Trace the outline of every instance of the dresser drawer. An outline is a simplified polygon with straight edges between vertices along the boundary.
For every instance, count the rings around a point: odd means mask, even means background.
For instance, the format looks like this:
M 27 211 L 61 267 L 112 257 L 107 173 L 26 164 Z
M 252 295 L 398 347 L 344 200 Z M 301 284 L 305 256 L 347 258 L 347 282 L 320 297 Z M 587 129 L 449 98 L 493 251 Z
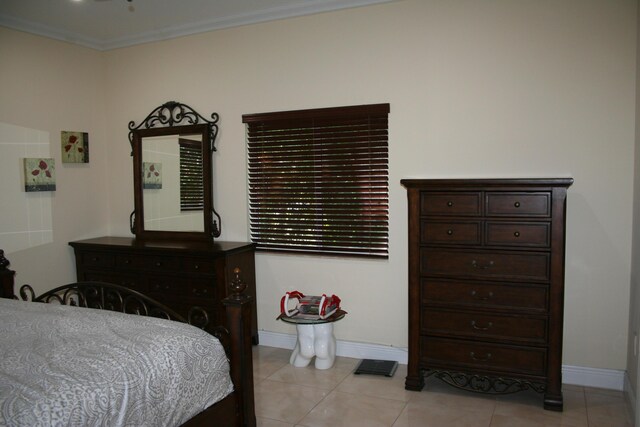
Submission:
M 142 263 L 140 257 L 132 254 L 117 254 L 115 258 L 115 265 L 116 269 L 120 269 L 124 270 L 131 269 L 136 269 L 140 268 Z
M 456 337 L 490 339 L 505 341 L 513 341 L 526 342 L 534 344 L 545 344 L 547 340 L 547 322 L 545 317 L 534 317 L 518 316 L 462 311 L 452 311 L 429 308 L 423 311 L 421 329 L 424 334 Z
M 453 222 L 423 221 L 421 228 L 421 242 L 428 244 L 456 244 L 477 245 L 481 245 L 481 223 L 477 221 L 467 222 L 457 221 Z
M 81 279 L 79 276 L 79 280 L 86 281 L 94 281 L 110 283 L 126 287 L 141 292 L 145 292 L 146 288 L 144 282 L 139 280 L 137 276 L 133 275 L 103 272 L 98 272 L 88 271 L 83 273 Z
M 215 300 L 217 295 L 216 294 L 216 289 L 214 285 L 215 281 L 213 280 L 191 280 L 188 282 L 186 291 L 187 293 L 185 296 L 189 298 L 196 298 L 200 301 L 205 300 Z
M 422 279 L 422 291 L 421 295 L 422 303 L 432 305 L 477 307 L 491 309 L 504 309 L 545 312 L 548 307 L 548 287 L 544 285 L 525 285 L 470 282 L 447 280 Z
M 111 253 L 99 252 L 87 251 L 80 254 L 78 262 L 84 267 L 114 267 L 114 257 Z
M 177 296 L 183 295 L 187 286 L 187 285 L 183 279 L 177 277 L 154 275 L 150 275 L 146 277 L 147 287 L 150 292 L 155 293 L 161 292 L 162 293 Z
M 486 192 L 486 216 L 511 216 L 516 217 L 520 216 L 535 217 L 549 217 L 551 205 L 550 193 L 546 192 L 535 193 L 523 192 Z
M 464 340 L 432 338 L 423 336 L 420 343 L 421 349 L 421 362 L 426 364 L 430 368 L 445 367 L 450 370 L 463 369 L 490 371 L 496 373 L 508 373 L 512 376 L 516 374 L 544 376 L 546 368 L 546 348 L 524 347 L 477 342 Z
M 180 262 L 178 258 L 166 256 L 145 256 L 143 259 L 143 263 L 144 268 L 159 271 L 175 271 L 179 270 Z
M 481 213 L 481 192 L 453 192 L 449 193 L 443 192 L 423 192 L 421 195 L 421 214 L 424 215 L 479 216 Z
M 492 222 L 490 221 L 486 223 L 486 245 L 492 245 L 511 246 L 534 247 L 547 248 L 550 244 L 550 223 L 546 222 L 540 223 L 510 222 Z
M 427 275 L 449 277 L 487 278 L 509 280 L 549 281 L 549 254 L 532 252 L 496 252 L 434 249 L 430 248 L 421 248 L 421 273 Z
M 210 274 L 215 272 L 215 266 L 213 261 L 205 259 L 193 258 L 187 258 L 183 260 L 183 267 L 184 271 L 189 272 L 206 274 Z

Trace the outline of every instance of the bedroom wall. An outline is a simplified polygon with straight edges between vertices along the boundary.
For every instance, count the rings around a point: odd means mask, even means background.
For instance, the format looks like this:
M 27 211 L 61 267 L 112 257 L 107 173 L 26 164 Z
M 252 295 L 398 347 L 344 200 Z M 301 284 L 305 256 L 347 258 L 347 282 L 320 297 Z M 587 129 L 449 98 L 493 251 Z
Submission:
M 102 145 L 106 166 L 95 171 L 107 173 L 99 193 L 82 192 L 69 202 L 75 208 L 102 214 L 99 218 L 85 219 L 79 232 L 57 234 L 54 219 L 55 258 L 64 264 L 65 276 L 72 276 L 72 255 L 65 245 L 68 240 L 106 234 L 129 236 L 128 217 L 133 208 L 132 171 L 126 123 L 142 120 L 151 109 L 169 100 L 182 101 L 204 114 L 220 113 L 220 133 L 213 161 L 215 205 L 223 220 L 222 240 L 248 239 L 245 138 L 241 115 L 247 113 L 385 102 L 390 102 L 390 257 L 385 261 L 267 254 L 257 255 L 259 327 L 265 331 L 293 333 L 291 326 L 276 321 L 278 300 L 285 291 L 296 289 L 309 293 L 331 292 L 340 296 L 349 315 L 336 326 L 337 339 L 406 348 L 406 311 L 407 283 L 406 193 L 399 183 L 401 178 L 573 176 L 575 183 L 569 190 L 568 211 L 564 365 L 625 370 L 628 342 L 635 105 L 636 0 L 576 0 L 548 1 L 403 0 L 399 2 L 252 25 L 104 52 L 103 104 L 91 107 L 108 115 Z M 33 48 L 40 52 L 50 49 L 90 56 L 84 49 L 39 39 Z M 74 126 L 98 122 L 89 112 L 67 114 L 82 120 Z M 38 94 L 16 90 L 30 107 L 40 101 Z M 15 44 L 31 43 L 30 36 L 11 32 Z M 24 81 L 15 75 L 27 59 L 15 66 L 9 80 Z M 99 185 L 97 174 L 80 175 Z M 76 83 L 70 76 L 62 83 L 66 88 Z M 1 113 L 10 110 L 3 95 Z M 59 125 L 43 117 L 48 129 Z M 32 274 L 40 280 L 48 276 L 44 271 Z M 57 199 L 53 216 L 62 215 Z M 17 268 L 25 269 L 22 255 Z
M 18 181 L 0 181 L 0 193 L 3 207 L 16 205 L 16 215 L 25 216 L 24 199 L 44 198 L 51 205 L 43 224 L 51 229 L 52 235 L 30 248 L 21 250 L 7 251 L 6 255 L 17 274 L 17 284 L 30 283 L 39 292 L 76 280 L 71 248 L 66 243 L 71 240 L 109 232 L 110 221 L 108 199 L 109 175 L 107 169 L 105 130 L 107 123 L 105 104 L 105 59 L 101 52 L 0 27 L 0 122 L 14 128 L 24 128 L 23 135 L 28 140 L 33 133 L 48 135 L 48 149 L 56 164 L 56 191 L 49 194 L 27 197 L 23 189 L 17 193 L 10 188 Z M 80 131 L 89 132 L 90 164 L 63 164 L 61 160 L 60 131 Z M 16 220 L 13 232 L 22 233 L 36 227 L 31 222 L 25 223 Z M 0 238 L 0 248 L 23 247 L 12 243 L 10 234 L 2 234 Z M 17 166 L 22 161 L 16 158 L 8 161 Z M 8 221 L 4 215 L 0 221 Z M 32 215 L 43 213 L 32 211 Z
M 108 153 L 115 188 L 128 188 L 132 179 L 125 125 L 130 120 L 141 120 L 152 108 L 168 100 L 180 100 L 205 113 L 220 113 L 220 134 L 214 159 L 216 208 L 223 218 L 223 240 L 247 240 L 245 140 L 241 114 L 282 110 L 384 102 L 390 102 L 390 255 L 387 261 L 265 254 L 257 256 L 259 326 L 265 330 L 292 334 L 291 326 L 276 321 L 278 299 L 285 291 L 296 289 L 309 293 L 330 292 L 340 295 L 349 314 L 336 328 L 337 339 L 406 347 L 406 195 L 399 182 L 404 177 L 486 177 L 573 176 L 576 184 L 569 190 L 564 364 L 624 370 L 626 363 L 632 207 L 636 25 L 634 0 L 496 1 L 406 1 L 236 28 L 107 52 L 107 109 L 111 114 L 108 141 L 117 142 Z M 127 219 L 133 205 L 129 192 L 111 191 L 113 233 L 127 235 Z
M 635 137 L 634 170 L 633 205 L 632 252 L 630 291 L 630 305 L 627 366 L 627 376 L 631 393 L 632 404 L 635 409 L 635 415 L 636 425 L 640 425 L 640 414 L 638 400 L 640 396 L 638 392 L 638 376 L 640 372 L 640 361 L 638 357 L 638 335 L 640 331 L 640 224 L 638 220 L 640 216 L 640 102 L 640 68 L 639 64 L 640 56 L 640 27 L 637 31 L 636 62 L 636 101 L 635 112 L 636 116 Z M 640 22 L 640 8 L 638 8 L 638 19 Z

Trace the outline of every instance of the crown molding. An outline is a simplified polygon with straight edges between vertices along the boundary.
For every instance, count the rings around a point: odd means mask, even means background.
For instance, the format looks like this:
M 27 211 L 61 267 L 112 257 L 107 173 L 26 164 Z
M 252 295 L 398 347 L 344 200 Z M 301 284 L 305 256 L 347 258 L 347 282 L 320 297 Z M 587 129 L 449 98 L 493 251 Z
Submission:
M 128 36 L 101 40 L 49 26 L 20 19 L 6 15 L 0 13 L 0 26 L 22 31 L 103 51 L 126 47 L 146 43 L 154 42 L 211 31 L 308 15 L 391 2 L 396 0 L 317 0 L 313 2 L 301 0 L 285 6 L 255 11 L 182 25 L 168 27 L 158 31 L 150 31 Z

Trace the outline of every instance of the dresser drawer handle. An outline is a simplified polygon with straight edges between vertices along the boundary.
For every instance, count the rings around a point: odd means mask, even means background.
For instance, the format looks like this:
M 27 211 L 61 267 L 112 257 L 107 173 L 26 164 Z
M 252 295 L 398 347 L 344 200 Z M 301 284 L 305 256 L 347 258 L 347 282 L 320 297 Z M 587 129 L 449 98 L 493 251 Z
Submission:
M 472 328 L 476 330 L 478 330 L 485 331 L 489 329 L 493 326 L 492 322 L 488 322 L 486 327 L 484 327 L 478 326 L 478 325 L 475 320 L 472 320 L 471 323 Z
M 514 204 L 514 207 L 519 208 L 521 206 L 520 202 L 516 201 Z
M 448 201 L 447 204 L 448 207 L 452 207 L 453 206 L 453 202 L 452 201 Z
M 90 259 L 94 262 L 96 262 L 100 259 L 99 258 L 94 256 L 95 257 L 93 257 Z
M 519 231 L 515 231 L 514 234 L 514 235 L 516 238 L 520 237 L 520 233 Z
M 453 236 L 453 231 L 452 229 L 448 229 L 447 231 L 447 235 L 451 236 L 452 234 Z
M 163 263 L 161 261 L 157 261 L 159 262 L 156 262 L 156 266 L 159 267 L 161 267 Z
M 485 296 L 479 296 L 476 290 L 472 290 L 471 292 L 471 296 L 479 300 L 485 301 L 490 299 L 494 296 L 493 292 L 487 292 L 489 293 Z
M 484 270 L 489 269 L 489 268 L 494 266 L 494 261 L 489 261 L 489 263 L 484 265 L 479 265 L 477 261 L 472 259 L 471 264 L 473 268 L 478 268 Z
M 195 264 L 194 267 L 195 270 L 198 270 L 200 268 L 199 264 Z
M 470 352 L 470 357 L 475 361 L 485 362 L 490 360 L 492 357 L 491 353 L 486 353 L 485 357 L 483 358 L 476 357 L 475 352 L 471 351 L 473 352 Z
M 195 288 L 193 288 L 192 291 L 196 296 L 206 295 L 207 294 L 207 290 L 205 289 L 200 290 Z

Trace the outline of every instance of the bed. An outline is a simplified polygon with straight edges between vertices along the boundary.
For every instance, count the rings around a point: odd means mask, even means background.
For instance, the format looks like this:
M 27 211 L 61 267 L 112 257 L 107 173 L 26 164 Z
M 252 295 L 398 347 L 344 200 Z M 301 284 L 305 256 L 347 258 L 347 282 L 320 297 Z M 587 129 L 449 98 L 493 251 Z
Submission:
M 244 286 L 239 268 L 234 270 L 234 278 L 229 285 L 233 293 L 223 301 L 228 325 L 215 328 L 214 336 L 203 330 L 208 321 L 196 307 L 191 308 L 187 319 L 152 299 L 122 286 L 99 282 L 82 282 L 61 286 L 36 297 L 30 285 L 22 285 L 17 296 L 13 295 L 14 273 L 0 250 L 0 282 L 4 298 L 0 300 L 0 425 L 22 426 L 87 425 L 122 426 L 255 426 L 250 319 L 250 297 L 243 294 Z

